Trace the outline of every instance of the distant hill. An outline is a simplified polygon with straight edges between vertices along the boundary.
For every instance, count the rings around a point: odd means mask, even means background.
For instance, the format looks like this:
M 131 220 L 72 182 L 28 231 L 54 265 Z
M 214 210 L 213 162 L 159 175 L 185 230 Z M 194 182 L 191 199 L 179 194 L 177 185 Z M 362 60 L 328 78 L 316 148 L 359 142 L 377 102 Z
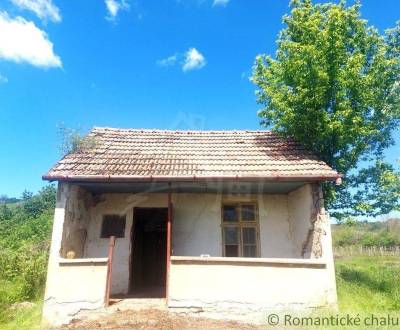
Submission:
M 381 246 L 383 247 L 400 246 L 400 218 L 391 218 L 385 221 L 373 222 L 356 222 L 349 224 L 336 224 L 332 225 L 332 234 L 334 246 Z
M 17 198 L 13 197 L 9 197 L 6 195 L 0 195 L 0 204 L 12 204 L 20 202 L 21 200 Z

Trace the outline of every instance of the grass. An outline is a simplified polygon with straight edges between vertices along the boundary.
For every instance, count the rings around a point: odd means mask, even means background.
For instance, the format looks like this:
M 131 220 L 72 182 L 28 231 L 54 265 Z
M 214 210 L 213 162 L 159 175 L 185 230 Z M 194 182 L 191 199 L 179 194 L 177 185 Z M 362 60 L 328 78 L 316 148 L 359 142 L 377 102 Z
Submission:
M 400 306 L 400 258 L 396 257 L 367 257 L 352 257 L 342 258 L 335 260 L 336 275 L 339 305 L 340 314 L 348 313 L 354 315 L 359 313 L 360 316 L 372 313 L 379 315 L 384 315 L 388 313 L 399 316 Z M 41 302 L 37 302 L 33 308 L 17 310 L 3 309 L 0 313 L 0 330 L 32 330 L 39 329 L 41 314 Z
M 17 309 L 15 310 L 8 309 L 0 312 L 0 330 L 35 330 L 40 328 L 41 317 L 42 303 L 37 301 L 32 308 Z
M 339 306 L 340 312 L 376 312 L 374 313 L 400 311 L 400 258 L 396 257 L 350 257 L 341 259 L 335 260 L 336 275 Z

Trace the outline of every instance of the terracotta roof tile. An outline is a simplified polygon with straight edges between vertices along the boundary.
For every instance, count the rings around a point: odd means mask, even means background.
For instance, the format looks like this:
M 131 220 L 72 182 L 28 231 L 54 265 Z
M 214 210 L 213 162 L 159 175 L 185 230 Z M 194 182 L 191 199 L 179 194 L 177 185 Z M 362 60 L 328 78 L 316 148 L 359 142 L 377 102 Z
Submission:
M 96 140 L 93 148 L 66 156 L 55 165 L 43 178 L 48 180 L 85 179 L 94 180 L 104 178 L 112 179 L 139 180 L 152 178 L 165 179 L 202 178 L 227 177 L 276 179 L 281 178 L 296 179 L 317 177 L 330 180 L 337 178 L 338 174 L 325 163 L 321 161 L 295 141 L 282 138 L 269 131 L 178 131 L 104 128 L 94 128 L 88 135 Z

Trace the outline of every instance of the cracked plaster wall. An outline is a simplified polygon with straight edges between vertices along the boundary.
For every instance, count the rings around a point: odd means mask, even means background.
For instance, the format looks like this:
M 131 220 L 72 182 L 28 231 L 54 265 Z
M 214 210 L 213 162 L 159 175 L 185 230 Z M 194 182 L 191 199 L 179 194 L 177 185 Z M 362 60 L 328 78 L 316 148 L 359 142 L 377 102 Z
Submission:
M 83 253 L 84 237 L 77 234 L 86 227 L 89 220 L 89 213 L 90 205 L 84 205 L 89 201 L 87 193 L 76 186 L 63 183 L 58 183 L 57 198 L 53 224 L 52 239 L 50 250 L 45 295 L 43 307 L 43 327 L 58 325 L 68 322 L 76 313 L 83 309 L 96 309 L 104 306 L 104 300 L 107 266 L 106 262 L 95 263 L 69 264 L 61 259 L 68 251 L 72 250 L 76 253 L 76 257 L 81 257 Z

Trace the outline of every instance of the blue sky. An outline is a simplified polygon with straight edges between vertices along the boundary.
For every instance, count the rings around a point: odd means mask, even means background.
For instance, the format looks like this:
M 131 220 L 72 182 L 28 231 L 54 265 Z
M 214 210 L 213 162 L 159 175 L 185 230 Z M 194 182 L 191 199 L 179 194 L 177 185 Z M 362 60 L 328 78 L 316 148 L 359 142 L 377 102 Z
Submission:
M 289 11 L 287 0 L 264 1 L 214 0 L 87 0 L 83 1 L 59 0 L 1 0 L 0 8 L 0 193 L 18 197 L 24 189 L 36 191 L 45 184 L 40 178 L 60 156 L 57 125 L 63 122 L 67 127 L 81 127 L 85 131 L 94 126 L 177 129 L 260 129 L 256 113 L 259 108 L 255 101 L 255 88 L 248 80 L 255 56 L 260 53 L 274 53 L 277 34 L 282 27 L 281 16 Z M 381 31 L 394 25 L 400 17 L 400 0 L 364 0 L 362 11 L 364 17 Z M 399 145 L 400 135 L 396 133 L 398 143 L 388 153 L 388 158 L 393 164 L 400 153 Z

